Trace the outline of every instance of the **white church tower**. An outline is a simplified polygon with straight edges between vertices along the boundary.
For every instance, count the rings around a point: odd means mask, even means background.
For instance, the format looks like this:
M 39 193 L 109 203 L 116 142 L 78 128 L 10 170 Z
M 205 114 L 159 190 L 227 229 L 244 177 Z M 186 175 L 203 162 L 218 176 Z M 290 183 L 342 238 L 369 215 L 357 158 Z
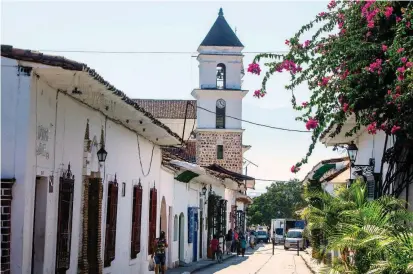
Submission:
M 199 73 L 199 88 L 193 90 L 192 95 L 197 101 L 197 117 L 196 144 L 197 164 L 204 166 L 208 166 L 215 163 L 233 172 L 242 173 L 243 155 L 242 134 L 243 132 L 241 120 L 233 119 L 228 116 L 242 119 L 242 100 L 248 92 L 247 90 L 242 90 L 242 78 L 244 74 L 243 63 L 243 56 L 242 51 L 244 47 L 225 19 L 221 8 L 219 11 L 218 17 L 198 49 Z

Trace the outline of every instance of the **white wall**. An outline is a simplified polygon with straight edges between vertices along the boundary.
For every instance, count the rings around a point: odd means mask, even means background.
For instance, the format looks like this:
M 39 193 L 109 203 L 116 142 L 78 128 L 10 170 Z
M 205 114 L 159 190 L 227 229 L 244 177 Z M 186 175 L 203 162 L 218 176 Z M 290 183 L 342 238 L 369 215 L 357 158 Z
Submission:
M 81 226 L 80 212 L 81 208 L 83 149 L 86 122 L 89 118 L 90 138 L 100 140 L 101 126 L 105 127 L 107 157 L 103 174 L 105 173 L 103 201 L 102 224 L 106 222 L 107 182 L 116 174 L 119 185 L 126 182 L 126 194 L 123 198 L 119 190 L 116 248 L 116 256 L 110 267 L 104 269 L 104 273 L 147 273 L 147 264 L 149 257 L 147 253 L 148 232 L 149 188 L 156 182 L 159 195 L 163 195 L 172 205 L 171 188 L 161 186 L 160 177 L 161 155 L 159 147 L 155 147 L 151 167 L 149 163 L 153 144 L 139 137 L 141 152 L 143 173 L 139 161 L 136 134 L 123 127 L 108 120 L 105 125 L 105 117 L 61 93 L 57 97 L 57 92 L 37 77 L 16 76 L 16 70 L 2 67 L 2 177 L 15 177 L 17 181 L 13 188 L 12 219 L 13 235 L 12 233 L 11 265 L 13 273 L 30 273 L 31 265 L 34 192 L 36 175 L 45 176 L 54 175 L 54 193 L 47 193 L 46 238 L 43 273 L 54 273 L 55 261 L 57 209 L 60 171 L 67 168 L 69 161 L 75 178 L 71 251 L 71 266 L 67 273 L 77 273 L 79 238 Z M 141 251 L 137 259 L 130 261 L 130 253 L 132 190 L 133 184 L 138 182 L 140 177 L 143 187 L 143 194 Z M 36 132 L 39 125 L 49 129 L 48 141 L 36 141 Z M 97 168 L 96 149 L 94 149 L 91 160 L 92 171 Z M 44 145 L 40 155 L 36 156 L 35 145 L 40 146 L 40 142 Z M 104 243 L 104 226 L 102 226 L 102 258 Z M 3 65 L 12 61 L 2 58 Z M 142 175 L 150 170 L 146 177 Z M 160 209 L 161 196 L 158 207 Z
M 1 74 L 2 76 L 1 87 L 1 174 L 2 178 L 15 178 L 16 181 L 13 187 L 13 193 L 11 221 L 12 230 L 11 239 L 12 246 L 11 251 L 11 273 L 28 273 L 29 269 L 29 260 L 31 260 L 31 252 L 33 215 L 34 199 L 33 195 L 35 183 L 34 169 L 35 155 L 34 131 L 28 125 L 35 125 L 35 118 L 32 114 L 35 102 L 32 98 L 30 91 L 31 83 L 32 78 L 17 70 L 17 61 L 2 57 L 1 60 L 2 65 Z
M 180 136 L 182 136 L 183 131 L 184 127 L 184 123 L 185 123 L 185 132 L 183 138 L 184 140 L 188 140 L 189 137 L 192 131 L 197 128 L 196 123 L 196 119 L 186 119 L 186 124 L 184 119 L 159 119 L 159 121 L 169 127 L 172 131 L 176 133 Z

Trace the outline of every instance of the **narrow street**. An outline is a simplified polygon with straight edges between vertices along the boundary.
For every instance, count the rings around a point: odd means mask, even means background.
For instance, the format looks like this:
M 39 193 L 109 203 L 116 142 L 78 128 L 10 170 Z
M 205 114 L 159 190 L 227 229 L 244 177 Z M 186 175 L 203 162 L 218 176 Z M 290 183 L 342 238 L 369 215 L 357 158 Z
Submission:
M 275 249 L 274 255 L 272 255 L 272 247 L 269 243 L 268 245 L 261 245 L 252 253 L 250 249 L 246 254 L 245 257 L 236 257 L 226 260 L 221 264 L 217 264 L 196 273 L 209 274 L 213 273 L 224 274 L 260 274 L 271 273 L 294 274 L 309 274 L 311 273 L 300 256 L 297 256 L 297 250 L 285 251 L 282 246 L 276 246 Z

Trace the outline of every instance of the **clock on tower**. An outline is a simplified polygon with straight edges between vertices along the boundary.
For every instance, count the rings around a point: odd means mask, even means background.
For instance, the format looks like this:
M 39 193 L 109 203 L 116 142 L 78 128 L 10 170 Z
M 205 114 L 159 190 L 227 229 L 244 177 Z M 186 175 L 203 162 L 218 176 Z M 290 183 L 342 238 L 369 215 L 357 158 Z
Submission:
M 199 76 L 199 88 L 192 90 L 192 96 L 197 99 L 197 159 L 197 163 L 202 166 L 208 166 L 215 163 L 227 169 L 238 173 L 242 173 L 243 152 L 242 151 L 242 100 L 248 92 L 247 90 L 242 90 L 242 77 L 244 76 L 243 59 L 242 51 L 244 47 L 225 19 L 221 8 L 218 13 L 218 17 L 208 33 L 198 48 Z

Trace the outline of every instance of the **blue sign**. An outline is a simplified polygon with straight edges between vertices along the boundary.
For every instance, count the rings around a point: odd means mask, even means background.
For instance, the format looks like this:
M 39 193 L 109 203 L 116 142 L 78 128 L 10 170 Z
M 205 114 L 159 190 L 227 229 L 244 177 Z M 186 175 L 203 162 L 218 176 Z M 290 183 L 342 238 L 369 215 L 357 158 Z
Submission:
M 305 225 L 305 221 L 303 220 L 298 220 L 300 221 L 296 221 L 295 224 L 295 228 L 297 228 L 304 229 Z
M 189 207 L 188 210 L 188 243 L 192 243 L 193 242 L 193 238 L 195 226 L 195 212 L 196 208 L 192 207 Z

